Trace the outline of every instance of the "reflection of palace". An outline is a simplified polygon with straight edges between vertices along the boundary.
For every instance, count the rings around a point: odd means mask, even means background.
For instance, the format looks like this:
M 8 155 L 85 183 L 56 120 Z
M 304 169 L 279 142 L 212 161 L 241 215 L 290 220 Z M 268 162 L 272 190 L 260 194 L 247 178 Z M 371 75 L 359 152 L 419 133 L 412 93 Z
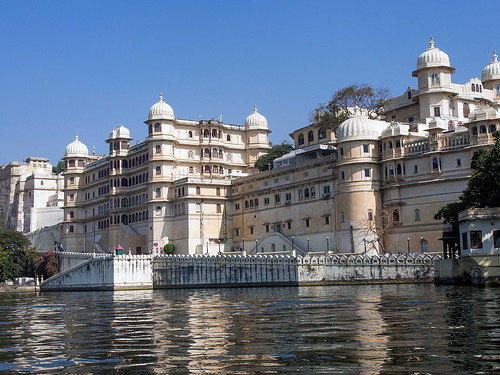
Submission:
M 500 66 L 495 52 L 492 63 L 483 69 L 481 80 L 474 78 L 464 85 L 451 83 L 452 68 L 447 54 L 437 49 L 431 39 L 430 47 L 417 58 L 417 69 L 411 73 L 418 81 L 418 89 L 408 88 L 402 95 L 391 99 L 388 106 L 388 122 L 368 119 L 359 109 L 354 109 L 354 116 L 340 125 L 336 136 L 330 131 L 310 125 L 292 132 L 295 150 L 275 161 L 275 169 L 257 174 L 252 164 L 269 148 L 267 120 L 255 110 L 245 121 L 245 126 L 229 125 L 216 120 L 194 121 L 175 118 L 171 107 L 162 100 L 152 106 L 147 120 L 148 134 L 146 141 L 131 146 L 130 131 L 121 125 L 112 131 L 108 140 L 110 156 L 89 155 L 86 146 L 77 139 L 66 147 L 64 242 L 68 250 L 77 251 L 98 248 L 111 252 L 118 243 L 135 253 L 144 252 L 173 242 L 178 253 L 199 253 L 241 250 L 248 252 L 287 251 L 293 247 L 299 251 L 374 252 L 377 247 L 374 237 L 383 233 L 390 251 L 440 251 L 441 224 L 432 218 L 441 206 L 458 198 L 472 172 L 470 165 L 472 154 L 480 147 L 489 147 L 493 142 L 492 132 L 499 128 Z M 386 230 L 379 229 L 382 213 L 389 218 Z

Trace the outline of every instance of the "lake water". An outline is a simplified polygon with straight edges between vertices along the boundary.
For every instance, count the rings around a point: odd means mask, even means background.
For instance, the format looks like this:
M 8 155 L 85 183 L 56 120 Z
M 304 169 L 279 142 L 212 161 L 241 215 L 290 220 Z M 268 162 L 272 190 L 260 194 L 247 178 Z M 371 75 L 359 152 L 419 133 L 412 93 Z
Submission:
M 399 284 L 307 287 L 159 290 L 104 292 L 49 293 L 38 295 L 26 293 L 0 295 L 0 370 L 23 373 L 138 374 L 166 373 L 197 374 L 281 374 L 289 373 L 344 374 L 463 374 L 500 373 L 500 289 L 441 286 L 429 284 Z

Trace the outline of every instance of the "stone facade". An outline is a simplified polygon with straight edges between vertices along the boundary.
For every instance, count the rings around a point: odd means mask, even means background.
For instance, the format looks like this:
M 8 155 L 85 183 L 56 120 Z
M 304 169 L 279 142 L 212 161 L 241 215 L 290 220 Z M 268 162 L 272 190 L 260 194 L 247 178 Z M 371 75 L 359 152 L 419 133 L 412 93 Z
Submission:
M 16 230 L 24 233 L 28 233 L 44 227 L 53 225 L 62 221 L 63 215 L 63 176 L 52 174 L 52 166 L 47 158 L 29 157 L 24 163 L 12 162 L 1 167 L 0 172 L 0 216 L 4 218 L 6 229 Z
M 132 145 L 129 131 L 121 125 L 112 131 L 108 140 L 110 156 L 89 155 L 86 147 L 77 139 L 66 148 L 64 243 L 70 251 L 112 251 L 119 244 L 132 254 L 159 252 L 165 243 L 173 243 L 177 253 L 192 254 L 244 252 L 251 254 L 277 252 L 305 255 L 311 251 L 361 254 L 441 252 L 441 223 L 432 218 L 441 206 L 458 199 L 472 173 L 471 160 L 476 149 L 491 147 L 494 141 L 492 133 L 500 128 L 499 104 L 500 96 L 500 65 L 495 54 L 491 63 L 484 68 L 481 80 L 474 78 L 464 84 L 452 84 L 451 75 L 455 72 L 447 54 L 435 47 L 432 39 L 430 47 L 417 58 L 417 68 L 411 75 L 417 79 L 418 89 L 408 88 L 403 95 L 390 99 L 387 108 L 387 121 L 368 119 L 362 108 L 352 108 L 352 117 L 344 122 L 335 133 L 312 124 L 290 133 L 296 150 L 274 161 L 274 170 L 258 173 L 252 164 L 269 149 L 267 120 L 255 109 L 242 126 L 225 124 L 217 120 L 203 121 L 182 120 L 175 118 L 171 107 L 162 100 L 152 106 L 146 123 L 148 130 L 146 141 Z

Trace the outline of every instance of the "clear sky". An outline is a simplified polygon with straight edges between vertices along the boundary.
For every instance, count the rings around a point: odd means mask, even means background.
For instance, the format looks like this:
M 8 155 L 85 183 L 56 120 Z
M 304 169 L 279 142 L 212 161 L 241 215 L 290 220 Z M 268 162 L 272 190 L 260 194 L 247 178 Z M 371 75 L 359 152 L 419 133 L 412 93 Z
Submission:
M 73 141 L 76 132 L 91 151 L 94 144 L 98 155 L 109 152 L 105 141 L 113 128 L 121 124 L 129 128 L 134 139 L 143 141 L 148 133 L 145 124 L 149 109 L 163 92 L 164 100 L 172 106 L 176 117 L 187 119 L 210 119 L 222 115 L 225 123 L 243 124 L 255 104 L 268 121 L 271 131 L 270 140 L 275 144 L 287 139 L 290 132 L 308 124 L 309 113 L 320 103 L 327 102 L 334 91 L 354 83 L 365 83 L 389 89 L 393 95 L 401 95 L 409 85 L 417 87 L 416 79 L 411 77 L 417 58 L 428 46 L 429 36 L 433 36 L 437 47 L 446 52 L 456 70 L 452 82 L 464 83 L 473 77 L 480 77 L 481 71 L 492 59 L 494 49 L 500 50 L 500 41 L 497 24 L 500 8 L 500 1 L 332 1 L 271 1 L 165 1 L 49 1 L 1 0 L 0 5 L 0 120 L 1 139 L 0 164 L 33 156 L 48 157 L 54 165 L 63 156 L 66 145 Z

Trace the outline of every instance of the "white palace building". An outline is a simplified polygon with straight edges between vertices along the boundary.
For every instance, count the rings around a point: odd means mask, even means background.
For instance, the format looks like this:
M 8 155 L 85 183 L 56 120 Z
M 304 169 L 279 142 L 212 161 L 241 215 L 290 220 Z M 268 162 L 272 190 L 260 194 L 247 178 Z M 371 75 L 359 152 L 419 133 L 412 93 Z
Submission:
M 291 132 L 296 150 L 274 161 L 274 170 L 259 173 L 254 167 L 255 161 L 269 150 L 267 121 L 256 109 L 248 116 L 244 126 L 226 124 L 216 120 L 200 121 L 177 119 L 171 107 L 162 98 L 151 107 L 146 123 L 147 139 L 133 145 L 130 131 L 121 125 L 111 131 L 109 138 L 109 156 L 92 155 L 78 137 L 65 148 L 63 243 L 68 251 L 96 251 L 113 252 L 119 244 L 131 254 L 157 252 L 167 243 L 174 244 L 176 253 L 194 254 L 243 251 L 247 253 L 329 251 L 342 253 L 411 252 L 441 251 L 442 223 L 432 218 L 444 204 L 457 200 L 472 173 L 471 158 L 476 149 L 491 147 L 494 141 L 492 133 L 500 128 L 499 106 L 500 96 L 500 64 L 495 53 L 493 61 L 482 70 L 481 79 L 475 78 L 464 84 L 452 83 L 451 76 L 454 72 L 447 54 L 435 47 L 431 38 L 430 47 L 417 58 L 417 69 L 411 73 L 418 81 L 417 89 L 409 87 L 402 95 L 391 99 L 387 108 L 387 122 L 369 119 L 359 109 L 337 129 L 337 133 L 311 125 Z M 385 243 L 385 251 L 378 246 L 377 236 Z

